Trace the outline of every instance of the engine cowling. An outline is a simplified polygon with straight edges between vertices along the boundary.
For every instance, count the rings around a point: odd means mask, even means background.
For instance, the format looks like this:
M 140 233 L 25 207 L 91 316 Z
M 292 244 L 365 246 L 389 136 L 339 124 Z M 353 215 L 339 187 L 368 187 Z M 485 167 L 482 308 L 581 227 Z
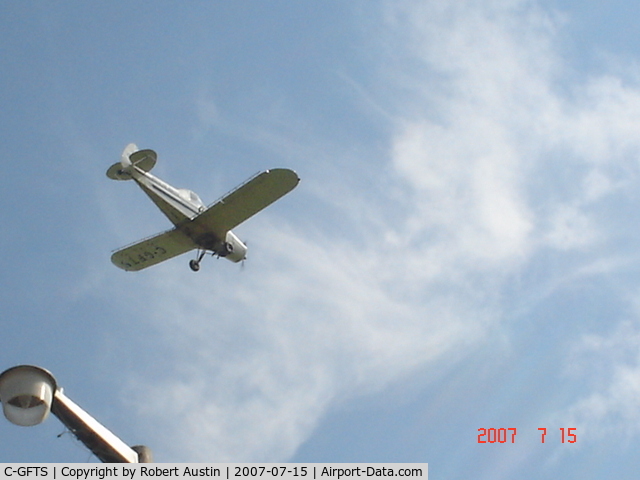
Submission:
M 232 231 L 227 232 L 223 249 L 223 252 L 220 252 L 220 256 L 225 258 L 236 263 L 246 259 L 246 255 L 248 248 Z

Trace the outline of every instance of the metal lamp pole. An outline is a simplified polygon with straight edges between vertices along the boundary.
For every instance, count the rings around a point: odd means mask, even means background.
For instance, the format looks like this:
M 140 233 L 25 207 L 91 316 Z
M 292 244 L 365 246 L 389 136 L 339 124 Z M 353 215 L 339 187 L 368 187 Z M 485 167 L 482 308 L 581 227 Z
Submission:
M 0 398 L 6 418 L 13 423 L 22 426 L 32 426 L 43 422 L 51 412 L 95 455 L 104 463 L 152 463 L 152 455 L 150 449 L 144 446 L 136 446 L 130 447 L 65 395 L 50 372 L 42 368 L 29 365 L 21 365 L 9 369 L 0 374 Z

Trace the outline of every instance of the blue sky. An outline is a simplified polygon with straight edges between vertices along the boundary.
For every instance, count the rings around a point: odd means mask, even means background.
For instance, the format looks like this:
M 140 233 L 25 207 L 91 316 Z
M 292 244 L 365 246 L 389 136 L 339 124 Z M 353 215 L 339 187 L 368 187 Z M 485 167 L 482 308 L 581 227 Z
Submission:
M 129 444 L 149 444 L 159 462 L 428 462 L 433 479 L 637 478 L 640 433 L 640 135 L 640 51 L 635 24 L 639 8 L 630 2 L 490 0 L 482 1 L 377 1 L 365 2 L 115 2 L 7 2 L 1 7 L 0 152 L 5 168 L 0 217 L 2 223 L 0 368 L 31 362 L 51 370 L 68 395 Z M 158 152 L 157 175 L 173 185 L 194 189 L 208 204 L 255 172 L 272 167 L 294 168 L 303 180 L 294 192 L 234 231 L 250 245 L 246 268 L 209 258 L 196 275 L 188 269 L 189 254 L 139 273 L 123 273 L 108 261 L 112 250 L 171 226 L 134 184 L 109 181 L 104 173 L 129 141 Z M 52 418 L 39 427 L 21 428 L 0 421 L 0 462 L 79 462 L 95 460 Z M 477 444 L 478 428 L 518 428 L 515 444 Z M 577 428 L 578 443 L 560 443 L 560 428 Z M 545 444 L 540 443 L 540 427 L 549 429 Z

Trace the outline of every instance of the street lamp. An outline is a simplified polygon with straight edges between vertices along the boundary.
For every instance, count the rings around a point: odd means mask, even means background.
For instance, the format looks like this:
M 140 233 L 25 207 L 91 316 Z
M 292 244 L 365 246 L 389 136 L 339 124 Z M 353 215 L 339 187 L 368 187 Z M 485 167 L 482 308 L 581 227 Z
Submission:
M 4 414 L 9 421 L 19 426 L 32 426 L 43 422 L 51 412 L 95 455 L 104 463 L 148 463 L 152 462 L 150 449 L 144 446 L 129 447 L 121 440 L 65 395 L 50 372 L 39 367 L 28 365 L 21 365 L 9 369 L 0 374 L 0 398 Z

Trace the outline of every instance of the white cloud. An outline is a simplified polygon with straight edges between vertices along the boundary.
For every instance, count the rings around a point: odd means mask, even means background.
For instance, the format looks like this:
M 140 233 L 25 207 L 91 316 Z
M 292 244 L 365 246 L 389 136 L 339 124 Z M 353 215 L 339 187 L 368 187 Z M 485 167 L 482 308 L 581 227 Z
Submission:
M 436 231 L 451 248 L 452 242 L 458 254 L 469 256 L 473 260 L 494 262 L 519 257 L 527 253 L 529 235 L 532 228 L 529 209 L 521 196 L 522 177 L 510 146 L 501 138 L 502 126 L 493 126 L 479 111 L 477 119 L 463 120 L 461 125 L 443 127 L 439 125 L 422 123 L 405 125 L 394 141 L 393 161 L 400 173 L 413 188 L 418 206 L 411 224 L 418 225 L 423 229 Z
M 396 274 L 379 275 L 380 268 L 362 253 L 343 256 L 334 249 L 292 231 L 262 226 L 256 250 L 266 257 L 238 277 L 225 282 L 231 271 L 227 265 L 206 265 L 223 270 L 216 277 L 224 287 L 213 292 L 202 286 L 203 277 L 185 273 L 184 265 L 177 263 L 172 280 L 156 285 L 156 294 L 165 299 L 149 314 L 167 342 L 166 367 L 156 379 L 134 375 L 126 397 L 132 399 L 132 406 L 143 405 L 144 416 L 165 418 L 165 429 L 171 432 L 172 451 L 164 454 L 193 460 L 240 461 L 248 460 L 265 461 L 283 460 L 293 453 L 333 402 L 377 390 L 450 351 L 454 345 L 476 341 L 483 329 L 463 319 L 482 315 L 446 299 L 416 300 L 395 299 L 410 282 Z M 389 264 L 382 253 L 374 259 Z
M 557 249 L 564 250 L 570 250 L 592 245 L 595 240 L 597 235 L 591 219 L 579 207 L 567 205 L 558 205 L 554 212 L 550 215 L 550 226 L 549 231 L 545 238 L 546 242 L 551 246 Z
M 609 78 L 589 79 L 577 87 L 562 85 L 562 60 L 555 51 L 555 31 L 560 22 L 526 1 L 449 1 L 389 2 L 385 35 L 395 56 L 381 61 L 389 94 L 384 103 L 396 120 L 388 139 L 388 165 L 410 202 L 399 202 L 390 235 L 374 206 L 362 212 L 358 240 L 346 233 L 294 227 L 266 212 L 251 222 L 258 241 L 251 246 L 262 257 L 241 276 L 233 277 L 226 265 L 193 277 L 179 261 L 151 280 L 153 296 L 162 300 L 149 312 L 151 328 L 159 332 L 162 372 L 149 377 L 134 371 L 128 395 L 146 421 L 159 422 L 168 433 L 159 449 L 170 460 L 201 461 L 285 461 L 309 434 L 330 406 L 352 396 L 377 391 L 437 359 L 459 357 L 463 347 L 483 340 L 504 319 L 498 300 L 512 276 L 522 273 L 535 253 L 546 247 L 563 251 L 592 248 L 602 237 L 599 215 L 590 209 L 597 202 L 621 190 L 623 176 L 635 175 L 640 113 L 637 91 Z M 606 390 L 581 407 L 594 412 L 605 402 Z M 202 122 L 218 122 L 217 111 L 204 103 Z M 341 201 L 365 207 L 360 190 Z M 628 380 L 629 371 L 617 370 L 615 384 Z M 291 202 L 310 194 L 302 188 L 292 193 Z M 637 390 L 633 382 L 622 395 L 627 398 Z M 318 194 L 312 202 L 332 204 Z M 322 184 L 308 191 L 323 192 Z M 346 206 L 344 216 L 356 214 Z
M 579 429 L 583 437 L 589 441 L 600 441 L 604 439 L 627 440 L 640 433 L 640 354 L 640 334 L 636 322 L 624 321 L 618 324 L 612 333 L 599 335 L 593 334 L 584 335 L 573 347 L 567 366 L 567 377 L 584 376 L 588 378 L 591 390 L 588 394 L 580 396 L 568 410 L 560 413 Z

